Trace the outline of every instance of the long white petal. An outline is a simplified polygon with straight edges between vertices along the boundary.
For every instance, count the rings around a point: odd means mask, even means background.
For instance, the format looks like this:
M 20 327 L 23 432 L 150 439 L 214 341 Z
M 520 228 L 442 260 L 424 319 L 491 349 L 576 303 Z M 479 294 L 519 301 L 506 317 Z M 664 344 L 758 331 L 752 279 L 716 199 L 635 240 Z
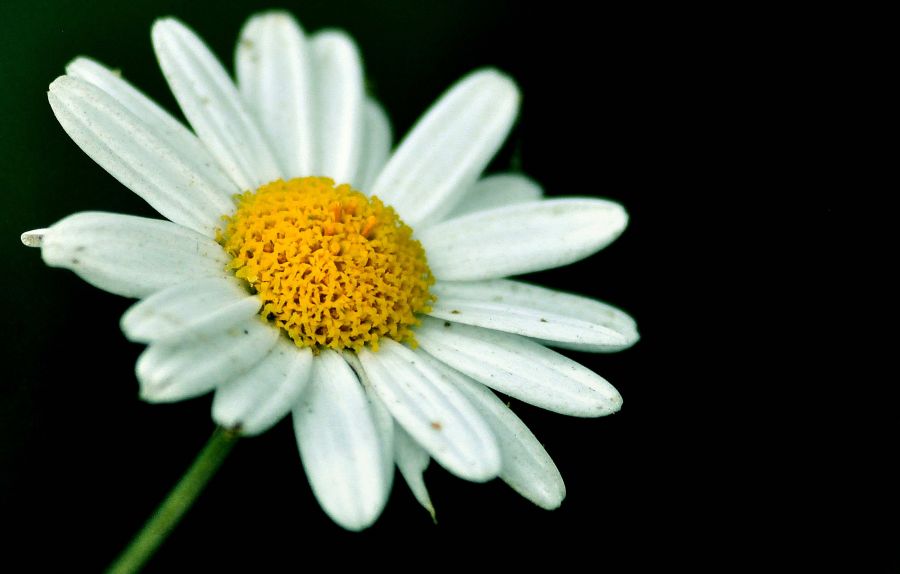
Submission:
M 583 350 L 610 352 L 627 348 L 638 340 L 636 326 L 628 315 L 613 307 L 592 299 L 508 280 L 495 280 L 479 282 L 438 282 L 430 290 L 437 298 L 428 314 L 434 317 L 480 327 L 513 333 L 542 340 L 551 345 L 576 345 Z
M 365 386 L 366 394 L 371 406 L 374 418 L 380 437 L 380 443 L 382 447 L 382 458 L 384 465 L 384 470 L 385 498 L 387 498 L 392 487 L 394 474 L 395 426 L 393 418 L 388 410 L 371 386 Z
M 188 342 L 179 339 L 162 341 L 152 344 L 138 359 L 136 371 L 141 388 L 141 397 L 148 402 L 172 402 L 203 394 L 242 375 L 263 359 L 278 340 L 280 330 L 253 316 L 233 328 L 213 336 L 201 337 Z
M 490 426 L 500 446 L 502 459 L 500 478 L 509 484 L 514 490 L 540 507 L 550 510 L 559 507 L 565 497 L 566 491 L 562 476 L 542 445 L 522 421 L 497 397 L 486 387 L 441 363 L 445 373 L 451 378 L 456 386 L 479 411 Z
M 84 80 L 62 75 L 49 86 L 48 99 L 56 117 L 67 133 L 84 152 L 119 181 L 138 195 L 164 216 L 174 222 L 212 236 L 221 216 L 233 212 L 234 205 L 228 194 L 234 189 L 230 184 L 224 187 L 220 179 L 210 175 L 213 170 L 197 167 L 197 157 L 189 147 L 184 147 L 178 139 L 166 136 L 164 127 L 151 125 L 153 118 L 137 116 L 106 92 Z
M 219 62 L 199 37 L 182 23 L 171 18 L 156 21 L 152 30 L 153 45 L 162 70 L 185 115 L 199 137 L 238 187 L 243 190 L 251 190 L 281 177 L 281 173 L 269 144 L 242 101 L 235 86 Z
M 497 475 L 500 466 L 499 451 L 495 440 L 486 424 L 472 407 L 429 362 L 427 358 L 392 340 L 385 340 L 376 353 L 365 349 L 358 354 L 371 384 L 395 419 L 445 468 L 465 479 L 479 482 L 489 480 Z
M 414 227 L 437 220 L 452 209 L 465 190 L 474 183 L 504 141 L 517 114 L 520 97 L 517 87 L 509 77 L 495 70 L 479 70 L 460 80 L 431 107 L 403 140 L 374 184 L 372 192 L 397 210 L 405 222 Z
M 253 16 L 243 28 L 236 51 L 236 65 L 238 84 L 242 96 L 267 136 L 287 178 L 313 175 L 314 131 L 315 115 L 312 80 L 312 59 L 308 42 L 302 29 L 292 15 L 282 11 L 273 11 Z
M 205 278 L 187 281 L 155 293 L 132 306 L 123 316 L 119 323 L 128 340 L 146 343 L 188 333 L 208 332 L 217 327 L 225 328 L 252 316 L 259 310 L 261 303 L 259 298 L 248 293 L 234 278 Z M 215 323 L 205 329 L 204 324 Z
M 392 143 L 392 132 L 389 118 L 380 104 L 369 98 L 365 104 L 365 111 L 362 153 L 356 174 L 353 179 L 354 185 L 363 192 L 368 193 L 376 178 L 388 160 Z
M 613 241 L 624 229 L 627 223 L 627 214 L 619 204 L 603 200 L 574 198 L 530 202 L 474 213 L 440 223 L 423 230 L 418 237 L 426 251 L 430 268 L 436 278 L 449 281 L 469 281 L 498 278 L 537 271 L 570 264 L 598 251 Z
M 350 182 L 357 170 L 362 148 L 364 116 L 364 100 L 362 62 L 356 45 L 348 35 L 340 31 L 330 30 L 314 34 L 311 43 L 315 65 L 315 99 L 317 123 L 315 132 L 316 148 L 316 174 L 331 178 L 338 184 Z
M 179 157 L 189 163 L 199 173 L 203 174 L 207 182 L 207 187 L 229 200 L 234 193 L 240 191 L 220 167 L 200 140 L 180 122 L 135 87 L 121 77 L 121 73 L 112 70 L 89 58 L 80 57 L 73 60 L 65 69 L 69 76 L 81 79 L 103 90 L 138 118 L 143 120 L 147 128 L 154 132 L 159 139 L 168 142 L 172 149 L 177 150 Z M 213 196 L 213 206 L 222 202 Z M 226 202 L 225 207 L 232 205 Z
M 417 501 L 427 510 L 435 521 L 435 510 L 424 481 L 424 473 L 430 463 L 430 456 L 399 424 L 395 424 L 395 457 L 397 466 Z
M 342 355 L 355 372 L 363 386 L 371 407 L 374 421 L 379 432 L 382 451 L 382 459 L 384 464 L 385 488 L 385 497 L 388 497 L 393 481 L 394 470 L 395 424 L 392 416 L 382 401 L 375 392 L 365 371 L 356 355 L 348 352 Z
M 417 340 L 423 350 L 457 370 L 492 388 L 523 401 L 548 410 L 573 416 L 592 417 L 608 415 L 621 409 L 622 398 L 613 386 L 601 377 L 572 360 L 524 337 L 425 317 L 416 332 Z
M 383 451 L 378 430 L 370 404 L 363 389 L 349 365 L 339 354 L 327 349 L 315 358 L 311 383 L 294 410 L 294 425 L 302 462 L 313 491 L 323 509 L 336 523 L 349 530 L 361 530 L 372 524 L 380 514 L 386 502 L 385 496 Z
M 450 219 L 467 214 L 503 206 L 540 200 L 543 196 L 543 191 L 540 185 L 526 176 L 514 173 L 506 173 L 488 176 L 476 182 L 465 194 L 463 198 L 445 218 Z
M 47 265 L 69 269 L 94 286 L 119 295 L 140 298 L 170 286 L 192 279 L 206 277 L 225 277 L 228 256 L 216 242 L 196 232 L 167 221 L 100 212 L 82 212 L 68 216 L 44 231 L 42 242 L 42 256 Z
M 213 419 L 224 428 L 239 428 L 242 435 L 257 435 L 269 429 L 289 413 L 298 403 L 309 382 L 313 363 L 313 354 L 310 348 L 299 348 L 286 338 L 282 336 L 269 353 L 253 368 L 234 380 L 216 389 L 212 410 Z

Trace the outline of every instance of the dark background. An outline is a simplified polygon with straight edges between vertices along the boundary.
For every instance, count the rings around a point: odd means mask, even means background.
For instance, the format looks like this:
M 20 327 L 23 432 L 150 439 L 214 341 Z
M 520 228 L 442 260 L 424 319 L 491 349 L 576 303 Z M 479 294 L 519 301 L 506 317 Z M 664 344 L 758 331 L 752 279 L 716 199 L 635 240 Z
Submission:
M 190 463 L 212 431 L 209 397 L 168 405 L 147 405 L 138 399 L 133 364 L 144 347 L 126 342 L 117 324 L 130 301 L 93 289 L 68 271 L 45 268 L 37 251 L 20 247 L 18 235 L 78 211 L 99 210 L 153 216 L 153 211 L 83 154 L 58 125 L 46 101 L 46 87 L 79 54 L 123 70 L 129 80 L 180 116 L 153 56 L 149 35 L 154 18 L 173 14 L 193 26 L 231 70 L 234 42 L 248 15 L 265 7 L 287 7 L 310 32 L 326 27 L 344 27 L 361 47 L 370 90 L 384 103 L 398 139 L 445 88 L 474 67 L 496 66 L 514 76 L 525 96 L 518 125 L 489 171 L 506 170 L 513 158 L 553 196 L 588 195 L 619 200 L 631 214 L 630 226 L 615 244 L 583 262 L 527 277 L 534 282 L 592 296 L 618 305 L 636 317 L 643 339 L 620 355 L 568 354 L 610 380 L 625 398 L 623 411 L 592 421 L 564 417 L 514 402 L 513 407 L 546 446 L 565 478 L 568 495 L 559 511 L 541 511 L 497 481 L 482 486 L 458 480 L 433 463 L 426 476 L 439 521 L 435 527 L 397 475 L 389 506 L 375 526 L 360 534 L 345 533 L 321 512 L 306 483 L 289 420 L 262 436 L 243 441 L 145 571 L 288 572 L 317 565 L 425 568 L 455 564 L 515 567 L 540 557 L 559 567 L 629 572 L 662 565 L 718 570 L 768 560 L 783 549 L 802 566 L 826 543 L 797 536 L 797 532 L 864 533 L 864 555 L 878 563 L 897 529 L 875 527 L 868 520 L 891 518 L 897 496 L 881 496 L 893 482 L 884 457 L 895 418 L 876 410 L 857 443 L 815 417 L 828 387 L 804 362 L 800 306 L 810 294 L 788 278 L 782 266 L 819 278 L 837 250 L 834 194 L 821 190 L 800 220 L 791 209 L 812 187 L 772 174 L 787 163 L 802 161 L 800 136 L 811 113 L 792 92 L 817 62 L 781 39 L 781 25 L 757 27 L 749 14 L 582 7 L 570 2 L 531 8 L 520 2 L 312 1 L 274 4 L 205 1 L 14 1 L 0 4 L 0 185 L 4 200 L 0 221 L 6 292 L 3 299 L 3 376 L 0 380 L 0 525 L 0 561 L 30 560 L 28 571 L 101 570 L 125 545 Z M 817 490 L 846 470 L 842 460 L 864 478 L 822 496 Z M 802 241 L 778 246 L 776 260 L 765 250 L 786 224 Z M 798 308 L 781 316 L 764 300 L 779 289 Z M 833 529 L 821 525 L 848 508 L 856 513 Z M 774 121 L 788 107 L 791 122 Z M 777 347 L 787 341 L 791 359 Z

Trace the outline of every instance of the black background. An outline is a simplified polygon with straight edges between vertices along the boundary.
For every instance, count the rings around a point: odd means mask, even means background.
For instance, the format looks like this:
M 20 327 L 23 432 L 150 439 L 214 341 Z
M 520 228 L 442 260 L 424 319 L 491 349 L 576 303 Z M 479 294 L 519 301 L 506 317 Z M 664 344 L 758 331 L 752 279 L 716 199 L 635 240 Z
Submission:
M 519 123 L 489 171 L 505 170 L 515 155 L 550 196 L 585 195 L 610 198 L 625 205 L 632 219 L 624 235 L 606 250 L 573 266 L 529 276 L 530 281 L 595 297 L 620 306 L 636 318 L 643 338 L 633 349 L 614 355 L 568 354 L 615 383 L 626 400 L 620 414 L 594 421 L 567 418 L 514 402 L 514 408 L 546 446 L 565 478 L 569 496 L 554 513 L 538 509 L 497 481 L 482 486 L 457 480 L 434 464 L 425 476 L 438 514 L 435 527 L 398 476 L 387 508 L 375 526 L 360 534 L 346 533 L 323 515 L 306 484 L 289 420 L 260 437 L 242 441 L 176 531 L 145 571 L 289 572 L 307 570 L 322 561 L 329 567 L 432 568 L 454 564 L 516 567 L 544 557 L 553 568 L 624 571 L 666 566 L 725 571 L 753 563 L 808 564 L 827 544 L 810 533 L 863 534 L 862 556 L 879 564 L 897 529 L 874 526 L 897 508 L 884 450 L 892 450 L 893 418 L 875 406 L 858 441 L 846 438 L 850 424 L 821 422 L 822 408 L 842 409 L 825 396 L 834 390 L 806 361 L 802 327 L 817 327 L 820 315 L 785 314 L 768 306 L 768 297 L 802 303 L 811 297 L 787 275 L 799 267 L 814 279 L 827 277 L 821 264 L 836 254 L 834 195 L 821 189 L 815 202 L 805 203 L 811 188 L 773 174 L 788 163 L 805 161 L 798 149 L 808 116 L 794 90 L 819 62 L 783 38 L 780 25 L 756 26 L 758 15 L 641 8 L 622 10 L 557 3 L 537 8 L 514 2 L 344 1 L 283 2 L 309 31 L 332 26 L 349 30 L 362 50 L 370 90 L 386 105 L 398 138 L 445 88 L 472 68 L 494 65 L 514 76 L 524 96 Z M 4 375 L 0 385 L 0 501 L 4 534 L 0 561 L 30 560 L 28 571 L 101 570 L 130 539 L 191 461 L 212 432 L 209 397 L 168 405 L 147 405 L 138 399 L 133 367 L 142 347 L 125 341 L 117 322 L 131 302 L 93 289 L 68 272 L 44 267 L 37 251 L 20 247 L 18 235 L 78 211 L 99 210 L 154 216 L 153 211 L 86 157 L 59 127 L 46 101 L 46 87 L 76 55 L 89 55 L 115 68 L 170 111 L 178 110 L 153 57 L 148 31 L 155 17 L 174 14 L 194 28 L 231 70 L 234 42 L 245 18 L 268 5 L 203 0 L 141 2 L 3 2 L 0 22 L 2 245 L 4 257 Z M 799 240 L 768 251 L 783 229 L 792 227 Z M 841 487 L 835 479 L 849 464 L 857 478 Z M 852 518 L 823 527 L 846 509 Z M 804 218 L 793 215 L 796 202 L 806 205 Z

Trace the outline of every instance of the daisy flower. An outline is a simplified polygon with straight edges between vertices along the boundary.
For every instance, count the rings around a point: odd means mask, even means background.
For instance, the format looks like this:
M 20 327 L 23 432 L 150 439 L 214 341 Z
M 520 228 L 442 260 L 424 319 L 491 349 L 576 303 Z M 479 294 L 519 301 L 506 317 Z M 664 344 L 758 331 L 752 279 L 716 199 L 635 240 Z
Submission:
M 493 391 L 567 416 L 594 417 L 617 412 L 623 400 L 609 382 L 548 346 L 592 352 L 620 351 L 638 340 L 635 322 L 621 310 L 598 301 L 506 278 L 569 264 L 597 252 L 623 232 L 628 218 L 620 204 L 593 198 L 543 199 L 540 185 L 518 173 L 482 175 L 517 117 L 520 95 L 514 81 L 499 71 L 483 68 L 464 77 L 443 94 L 394 149 L 389 121 L 381 106 L 365 93 L 361 58 L 351 37 L 333 29 L 307 35 L 290 15 L 274 11 L 253 16 L 243 28 L 236 52 L 236 82 L 194 31 L 172 18 L 154 24 L 151 37 L 161 68 L 192 129 L 188 129 L 115 72 L 88 58 L 78 58 L 49 87 L 49 102 L 60 124 L 85 153 L 164 216 L 163 220 L 100 212 L 75 213 L 48 228 L 23 233 L 23 244 L 39 248 L 46 265 L 70 269 L 97 288 L 140 300 L 123 315 L 121 327 L 130 340 L 148 345 L 135 366 L 143 400 L 169 403 L 213 392 L 212 418 L 232 434 L 257 435 L 291 414 L 302 461 L 312 490 L 325 512 L 342 527 L 356 531 L 372 525 L 384 508 L 396 467 L 422 505 L 434 512 L 422 476 L 431 459 L 462 479 L 481 482 L 498 477 L 541 508 L 556 508 L 566 496 L 562 477 L 538 440 Z

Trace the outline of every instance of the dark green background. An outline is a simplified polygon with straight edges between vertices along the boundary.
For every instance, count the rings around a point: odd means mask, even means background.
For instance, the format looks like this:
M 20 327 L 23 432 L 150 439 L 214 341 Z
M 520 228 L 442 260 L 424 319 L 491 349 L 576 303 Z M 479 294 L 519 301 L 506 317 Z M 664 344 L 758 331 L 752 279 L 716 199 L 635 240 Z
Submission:
M 565 478 L 569 494 L 559 511 L 542 512 L 497 481 L 481 486 L 458 480 L 433 464 L 426 477 L 437 512 L 435 527 L 399 477 L 383 517 L 362 535 L 344 532 L 321 513 L 303 474 L 289 421 L 240 445 L 146 572 L 294 572 L 324 561 L 332 567 L 434 568 L 458 563 L 516 567 L 543 556 L 560 570 L 641 571 L 652 565 L 715 566 L 722 552 L 739 565 L 790 539 L 773 532 L 802 522 L 791 510 L 775 516 L 749 549 L 744 534 L 750 516 L 758 516 L 775 481 L 770 468 L 751 463 L 760 443 L 723 430 L 746 401 L 764 401 L 738 382 L 754 362 L 727 362 L 714 346 L 737 344 L 737 334 L 716 328 L 750 325 L 737 292 L 754 276 L 719 275 L 723 263 L 737 258 L 724 234 L 704 230 L 704 220 L 728 225 L 737 219 L 730 198 L 750 191 L 748 171 L 721 167 L 743 152 L 727 134 L 753 110 L 752 99 L 734 99 L 752 88 L 729 74 L 747 66 L 725 49 L 742 16 L 636 8 L 624 10 L 561 2 L 527 6 L 524 2 L 313 1 L 264 4 L 229 2 L 6 0 L 0 4 L 0 251 L 3 255 L 3 367 L 0 382 L 0 525 L 9 529 L 0 542 L 0 561 L 30 560 L 29 568 L 0 571 L 99 571 L 124 546 L 201 448 L 212 429 L 209 397 L 168 405 L 147 405 L 138 399 L 133 365 L 143 347 L 126 342 L 117 324 L 130 301 L 93 289 L 69 272 L 44 267 L 38 252 L 19 245 L 20 232 L 46 226 L 75 211 L 98 210 L 156 216 L 147 206 L 84 155 L 58 125 L 46 101 L 46 87 L 77 55 L 88 55 L 116 68 L 163 106 L 179 114 L 153 56 L 149 35 L 154 18 L 174 14 L 196 29 L 230 70 L 237 31 L 251 13 L 270 6 L 290 9 L 310 32 L 331 25 L 349 30 L 362 50 L 370 88 L 386 107 L 399 137 L 446 87 L 474 67 L 494 65 L 513 75 L 525 95 L 518 125 L 491 170 L 506 169 L 513 158 L 553 196 L 590 195 L 618 200 L 631 212 L 631 225 L 615 244 L 584 262 L 528 277 L 535 282 L 607 300 L 634 314 L 644 339 L 621 355 L 570 355 L 612 381 L 626 398 L 621 413 L 592 421 L 563 417 L 515 402 L 513 406 L 546 446 Z M 784 489 L 802 500 L 804 487 L 794 478 Z M 717 17 L 713 35 L 702 17 Z M 701 300 L 715 318 L 705 317 L 696 302 Z M 764 428 L 769 412 L 752 422 Z

